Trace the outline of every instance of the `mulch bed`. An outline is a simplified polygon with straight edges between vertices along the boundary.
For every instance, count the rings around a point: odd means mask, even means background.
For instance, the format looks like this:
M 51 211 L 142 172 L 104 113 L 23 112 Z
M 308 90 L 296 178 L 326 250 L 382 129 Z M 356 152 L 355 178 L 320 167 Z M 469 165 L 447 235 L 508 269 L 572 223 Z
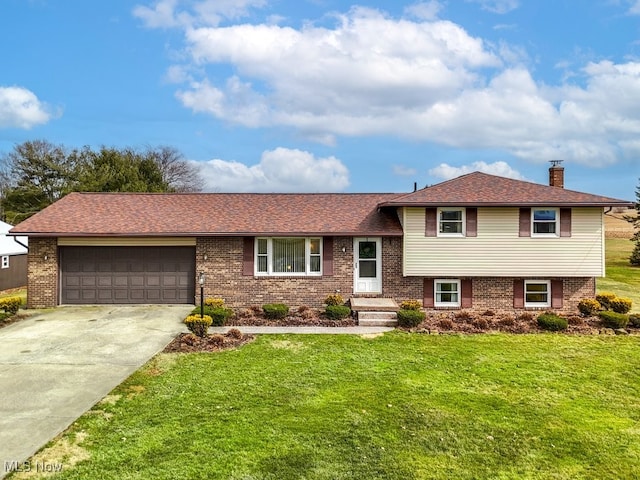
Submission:
M 3 328 L 19 321 L 27 318 L 31 315 L 29 314 L 23 314 L 20 313 L 13 315 L 2 320 L 0 320 L 0 328 Z
M 205 352 L 213 352 L 237 348 L 254 340 L 255 336 L 247 334 L 242 334 L 238 329 L 233 329 L 225 334 L 209 334 L 204 337 L 199 337 L 191 333 L 183 333 L 178 335 L 163 351 L 163 353 L 182 353 Z
M 318 313 L 313 313 L 305 316 L 294 315 L 290 315 L 282 319 L 276 320 L 272 319 L 268 319 L 262 316 L 241 316 L 237 315 L 228 321 L 228 326 L 309 326 L 338 327 L 343 327 L 356 326 L 357 322 L 351 317 L 340 320 L 329 319 Z

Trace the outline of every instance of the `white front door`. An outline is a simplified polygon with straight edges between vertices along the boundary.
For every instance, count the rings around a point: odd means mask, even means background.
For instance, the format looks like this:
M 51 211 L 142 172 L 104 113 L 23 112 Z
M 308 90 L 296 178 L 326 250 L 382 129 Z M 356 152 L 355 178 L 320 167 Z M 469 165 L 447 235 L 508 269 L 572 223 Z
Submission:
M 382 293 L 381 243 L 381 239 L 378 236 L 373 238 L 354 238 L 354 293 Z

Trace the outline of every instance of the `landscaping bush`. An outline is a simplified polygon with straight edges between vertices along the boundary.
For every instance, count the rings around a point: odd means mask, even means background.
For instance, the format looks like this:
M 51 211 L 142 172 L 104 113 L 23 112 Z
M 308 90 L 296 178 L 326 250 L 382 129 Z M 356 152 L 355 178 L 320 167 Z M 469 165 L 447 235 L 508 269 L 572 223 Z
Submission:
M 400 309 L 397 313 L 398 325 L 401 327 L 412 328 L 417 326 L 425 320 L 426 316 L 425 312 L 421 310 L 405 309 Z
M 272 304 L 267 304 L 263 305 L 262 309 L 264 314 L 266 318 L 271 319 L 284 319 L 287 315 L 289 311 L 289 307 L 285 304 L 277 303 Z
M 21 297 L 16 296 L 11 297 L 7 297 L 0 300 L 0 308 L 5 312 L 13 315 L 17 313 L 22 303 Z
M 581 300 L 578 304 L 578 309 L 582 315 L 587 316 L 592 316 L 602 309 L 602 307 L 598 300 L 586 298 Z
M 545 330 L 552 331 L 557 331 L 566 330 L 568 326 L 567 320 L 551 312 L 547 312 L 539 315 L 537 319 L 537 323 L 539 327 Z
M 330 294 L 325 298 L 324 302 L 326 306 L 335 306 L 344 305 L 345 302 L 343 297 L 339 294 Z
M 239 329 L 235 328 L 231 328 L 227 333 L 228 336 L 232 338 L 238 339 L 238 340 L 243 338 L 243 334 L 242 333 Z
M 487 330 L 489 327 L 489 321 L 484 318 L 478 318 L 472 322 L 472 325 L 477 329 L 483 331 Z
M 202 317 L 198 314 L 196 315 L 190 315 L 185 318 L 184 322 L 189 330 L 194 334 L 200 337 L 206 337 L 208 330 L 212 323 L 212 318 L 206 314 Z
M 616 297 L 610 301 L 610 308 L 613 312 L 624 314 L 628 313 L 631 309 L 632 305 L 632 299 L 620 297 Z
M 524 312 L 520 314 L 516 317 L 516 321 L 529 322 L 533 321 L 534 318 L 532 314 L 528 312 Z
M 203 309 L 204 315 L 212 318 L 212 326 L 224 326 L 226 322 L 234 313 L 232 309 L 220 306 L 219 307 L 215 307 L 207 304 L 205 299 L 205 304 Z M 201 306 L 196 306 L 191 312 L 192 315 L 200 316 L 201 310 Z
M 633 327 L 637 328 L 640 327 L 640 315 L 638 314 L 633 314 L 629 316 L 629 324 Z
M 204 300 L 205 307 L 206 306 L 207 306 L 215 308 L 223 307 L 225 303 L 224 299 L 218 298 L 208 298 Z
M 411 310 L 418 311 L 422 309 L 422 304 L 420 301 L 416 300 L 406 300 L 400 303 L 400 309 L 405 310 Z
M 466 322 L 470 322 L 474 319 L 473 315 L 469 312 L 465 310 L 458 312 L 455 313 L 454 316 L 456 320 L 457 321 Z
M 602 308 L 606 310 L 611 310 L 610 305 L 612 300 L 616 299 L 616 294 L 609 292 L 602 292 L 596 295 L 596 299 L 600 304 Z
M 629 322 L 629 316 L 621 313 L 610 311 L 603 311 L 598 314 L 604 327 L 616 329 L 625 328 Z
M 351 314 L 351 308 L 345 305 L 327 305 L 325 309 L 325 315 L 329 318 L 334 320 L 338 320 L 346 318 Z

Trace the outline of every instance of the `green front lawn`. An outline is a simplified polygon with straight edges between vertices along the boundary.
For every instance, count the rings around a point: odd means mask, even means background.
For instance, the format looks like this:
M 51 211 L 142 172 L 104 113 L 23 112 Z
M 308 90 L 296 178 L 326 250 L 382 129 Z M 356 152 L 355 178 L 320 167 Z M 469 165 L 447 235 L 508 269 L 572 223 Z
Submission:
M 511 335 L 435 336 L 394 332 L 373 339 L 354 336 L 263 336 L 237 350 L 211 354 L 160 354 L 82 418 L 40 457 L 66 464 L 62 474 L 54 478 L 77 479 L 357 479 L 636 479 L 640 468 L 640 337 L 632 336 Z M 73 466 L 71 462 L 89 457 Z

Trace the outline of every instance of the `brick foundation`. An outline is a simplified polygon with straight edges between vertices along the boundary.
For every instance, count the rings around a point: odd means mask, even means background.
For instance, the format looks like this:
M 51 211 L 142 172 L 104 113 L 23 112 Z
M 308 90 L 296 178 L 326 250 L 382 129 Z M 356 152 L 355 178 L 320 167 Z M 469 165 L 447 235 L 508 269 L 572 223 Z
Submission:
M 29 239 L 28 266 L 27 293 L 27 308 L 47 308 L 56 306 L 58 302 L 58 270 L 59 272 L 57 238 L 31 237 Z

